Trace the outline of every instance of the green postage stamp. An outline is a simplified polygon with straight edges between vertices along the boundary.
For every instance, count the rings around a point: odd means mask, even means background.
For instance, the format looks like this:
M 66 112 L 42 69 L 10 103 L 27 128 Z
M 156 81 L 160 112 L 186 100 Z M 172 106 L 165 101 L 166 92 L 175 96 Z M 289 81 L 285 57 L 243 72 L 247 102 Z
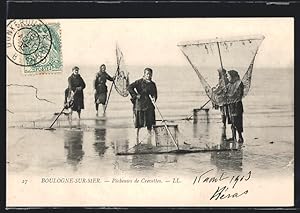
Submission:
M 34 19 L 29 19 L 27 20 L 13 20 L 8 23 L 6 32 L 7 34 L 7 58 L 15 64 L 24 68 L 23 70 L 25 74 L 45 74 L 61 72 L 63 67 L 62 54 L 61 29 L 59 23 L 44 23 L 40 20 Z

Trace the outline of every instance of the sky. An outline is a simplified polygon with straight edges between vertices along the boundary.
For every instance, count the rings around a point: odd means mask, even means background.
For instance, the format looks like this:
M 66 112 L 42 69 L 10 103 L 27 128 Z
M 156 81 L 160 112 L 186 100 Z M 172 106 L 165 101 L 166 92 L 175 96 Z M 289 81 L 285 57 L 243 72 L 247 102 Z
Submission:
M 61 27 L 62 45 L 63 58 L 64 64 L 71 65 L 75 63 L 82 64 L 90 64 L 115 63 L 115 44 L 118 43 L 124 55 L 127 65 L 186 65 L 187 62 L 177 45 L 181 41 L 197 40 L 228 36 L 235 36 L 259 34 L 264 35 L 265 39 L 260 48 L 259 53 L 256 59 L 256 65 L 266 67 L 278 67 L 293 66 L 294 60 L 294 22 L 293 18 L 176 18 L 170 19 L 170 18 L 116 19 L 101 19 L 66 19 L 46 20 L 46 22 L 53 22 L 60 23 Z
M 183 41 L 210 39 L 234 36 L 243 36 L 257 34 L 265 35 L 265 38 L 261 45 L 255 61 L 255 67 L 281 67 L 288 67 L 293 68 L 294 60 L 294 18 L 170 18 L 116 19 L 99 19 L 55 19 L 41 20 L 45 23 L 59 23 L 61 28 L 63 70 L 60 74 L 54 75 L 32 75 L 24 77 L 23 71 L 24 67 L 18 66 L 7 60 L 7 83 L 14 83 L 38 85 L 47 89 L 50 85 L 61 90 L 67 86 L 66 79 L 71 73 L 71 67 L 78 66 L 82 69 L 81 75 L 86 79 L 93 78 L 98 68 L 102 63 L 108 64 L 108 72 L 113 75 L 116 64 L 116 58 L 115 47 L 117 42 L 124 54 L 126 65 L 130 66 L 133 65 L 144 67 L 154 67 L 162 65 L 173 66 L 186 66 L 190 68 L 189 73 L 192 73 L 192 68 L 176 44 Z M 140 69 L 129 69 L 131 80 L 141 76 Z M 159 78 L 158 74 L 154 76 L 155 80 L 160 78 L 164 80 L 167 76 L 163 72 Z M 191 75 L 191 79 L 192 77 L 198 81 L 196 75 Z M 138 71 L 135 76 L 133 70 Z M 276 69 L 270 69 L 271 73 Z M 93 88 L 90 84 L 88 88 Z M 90 71 L 85 68 L 89 67 Z M 180 75 L 185 77 L 185 74 Z

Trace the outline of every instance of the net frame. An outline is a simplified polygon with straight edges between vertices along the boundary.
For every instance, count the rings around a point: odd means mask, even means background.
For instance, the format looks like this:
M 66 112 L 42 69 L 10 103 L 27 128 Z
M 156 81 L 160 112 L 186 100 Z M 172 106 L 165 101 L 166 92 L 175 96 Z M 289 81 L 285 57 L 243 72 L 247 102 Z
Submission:
M 129 95 L 127 88 L 129 84 L 129 72 L 126 71 L 125 62 L 123 54 L 118 45 L 116 45 L 116 49 L 117 67 L 116 73 L 115 75 L 114 86 L 116 90 L 121 96 L 126 97 Z
M 233 102 L 237 102 L 238 100 L 226 98 L 227 94 L 227 90 L 225 87 L 223 94 L 224 97 L 217 96 L 214 92 L 213 89 L 201 73 L 198 68 L 190 58 L 187 53 L 186 47 L 190 47 L 197 48 L 204 45 L 208 55 L 210 50 L 213 55 L 213 48 L 217 49 L 218 51 L 221 67 L 223 69 L 223 64 L 220 49 L 220 45 L 225 46 L 222 48 L 228 49 L 227 43 L 229 42 L 231 44 L 235 42 L 240 42 L 244 45 L 246 41 L 250 43 L 254 41 L 256 42 L 255 51 L 250 51 L 253 55 L 253 57 L 243 76 L 242 77 L 240 82 L 244 82 L 243 83 L 244 88 L 242 97 L 245 97 L 248 93 L 250 89 L 251 84 L 253 67 L 254 63 L 257 53 L 262 41 L 264 40 L 265 36 L 261 35 L 251 35 L 247 36 L 240 36 L 219 38 L 188 41 L 179 42 L 177 45 L 192 67 L 195 71 L 201 83 L 204 88 L 207 95 L 210 99 L 215 105 L 219 105 L 228 104 Z
M 160 124 L 162 125 L 153 125 L 154 134 L 155 138 L 155 143 L 157 147 L 176 147 L 169 135 L 165 126 L 166 125 Z M 169 129 L 172 135 L 177 143 L 178 145 L 178 136 L 179 132 L 178 128 L 178 124 L 167 124 L 167 126 Z

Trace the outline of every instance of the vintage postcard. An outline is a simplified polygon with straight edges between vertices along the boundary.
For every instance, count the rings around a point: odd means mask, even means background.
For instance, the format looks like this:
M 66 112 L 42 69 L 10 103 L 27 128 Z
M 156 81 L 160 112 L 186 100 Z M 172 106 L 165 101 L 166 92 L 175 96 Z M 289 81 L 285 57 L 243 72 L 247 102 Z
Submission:
M 66 206 L 99 207 L 150 206 L 171 207 L 282 206 L 289 207 L 294 205 L 294 18 L 179 18 L 51 19 L 7 19 L 6 34 L 7 65 L 6 76 L 7 103 L 6 107 L 7 123 L 7 160 L 6 207 L 59 207 Z

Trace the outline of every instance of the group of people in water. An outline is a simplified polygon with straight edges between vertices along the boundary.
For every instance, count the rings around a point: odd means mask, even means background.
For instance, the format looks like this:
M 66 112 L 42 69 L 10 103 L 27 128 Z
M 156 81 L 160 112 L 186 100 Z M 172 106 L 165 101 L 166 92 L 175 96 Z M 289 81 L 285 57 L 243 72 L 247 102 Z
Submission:
M 127 89 L 131 97 L 131 101 L 133 105 L 134 119 L 134 124 L 137 129 L 137 139 L 138 137 L 140 128 L 147 127 L 148 132 L 151 133 L 152 126 L 156 124 L 155 113 L 155 108 L 152 101 L 156 101 L 157 97 L 157 89 L 156 85 L 152 80 L 152 76 L 153 72 L 151 68 L 145 68 L 143 77 L 135 81 L 129 85 Z M 65 109 L 70 109 L 70 113 L 68 113 L 69 119 L 70 124 L 72 124 L 72 112 L 75 111 L 78 113 L 78 125 L 80 125 L 80 120 L 81 110 L 84 109 L 84 97 L 83 90 L 85 89 L 86 85 L 83 79 L 79 73 L 79 69 L 76 65 L 75 67 L 73 67 L 71 76 L 68 79 L 68 87 L 65 91 L 65 98 L 64 103 Z M 99 71 L 96 75 L 94 82 L 94 99 L 96 111 L 96 116 L 100 115 L 99 114 L 99 105 L 101 104 L 103 109 L 102 114 L 104 117 L 107 104 L 107 96 L 108 90 L 106 84 L 107 80 L 114 81 L 116 77 L 112 77 L 106 72 L 106 68 L 105 64 L 102 64 Z
M 74 111 L 78 112 L 79 122 L 80 118 L 81 110 L 84 109 L 84 100 L 83 89 L 85 89 L 86 85 L 83 79 L 79 73 L 79 67 L 76 66 L 72 68 L 72 73 L 70 77 L 69 75 L 68 82 L 68 87 L 65 91 L 65 99 L 64 104 L 66 109 L 70 109 L 70 115 Z M 101 64 L 99 72 L 97 72 L 96 77 L 94 81 L 94 92 L 95 90 L 94 96 L 95 100 L 96 116 L 98 116 L 99 106 L 101 103 L 103 110 L 103 115 L 105 115 L 107 96 L 107 91 L 106 80 L 112 81 L 115 79 L 106 72 L 106 68 L 105 64 Z
M 219 78 L 219 82 L 217 86 L 213 88 L 213 94 L 221 100 L 216 102 L 212 101 L 215 109 L 220 108 L 224 128 L 226 128 L 226 123 L 231 125 L 232 135 L 232 139 L 236 140 L 241 143 L 244 141 L 242 134 L 243 132 L 243 106 L 242 101 L 244 86 L 237 71 L 233 70 L 226 71 L 226 70 L 222 68 L 218 70 Z M 155 82 L 152 81 L 153 70 L 149 67 L 144 69 L 143 77 L 133 82 L 127 87 L 128 91 L 131 96 L 131 101 L 133 105 L 134 123 L 136 129 L 137 127 L 137 140 L 138 138 L 140 129 L 146 127 L 150 135 L 151 133 L 151 129 L 156 122 L 155 113 L 155 108 L 154 104 L 157 99 L 157 88 Z M 79 69 L 76 65 L 72 70 L 72 74 L 68 79 L 68 87 L 65 91 L 65 109 L 70 109 L 69 118 L 72 123 L 72 112 L 76 111 L 79 117 L 78 121 L 80 125 L 80 118 L 81 110 L 84 109 L 84 97 L 83 90 L 85 89 L 86 85 L 79 73 Z M 96 116 L 98 116 L 99 106 L 101 104 L 103 109 L 102 111 L 104 117 L 107 104 L 107 91 L 106 80 L 114 82 L 115 78 L 110 76 L 106 71 L 106 66 L 102 63 L 94 81 L 94 99 L 96 111 Z M 238 134 L 238 141 L 236 135 L 236 131 Z

